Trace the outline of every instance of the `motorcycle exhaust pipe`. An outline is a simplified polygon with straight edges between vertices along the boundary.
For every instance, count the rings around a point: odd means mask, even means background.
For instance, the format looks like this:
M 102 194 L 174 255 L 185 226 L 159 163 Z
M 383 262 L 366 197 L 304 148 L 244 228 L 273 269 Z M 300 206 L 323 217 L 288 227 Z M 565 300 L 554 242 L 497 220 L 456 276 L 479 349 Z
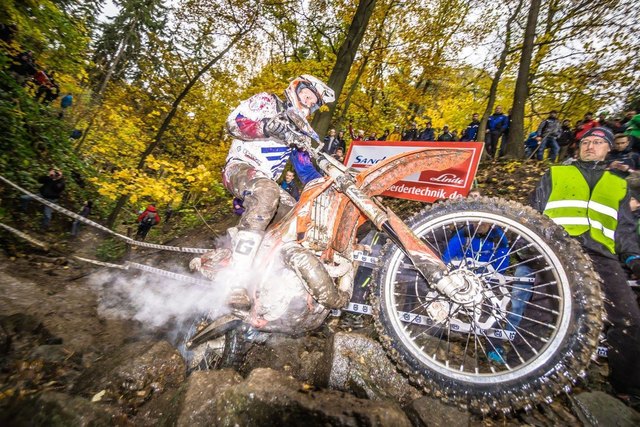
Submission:
M 285 265 L 293 270 L 302 281 L 306 289 L 318 303 L 330 309 L 336 309 L 343 308 L 349 301 L 351 297 L 350 293 L 339 289 L 335 284 L 321 261 L 309 250 L 297 244 L 290 244 L 283 247 L 281 251 L 282 259 Z

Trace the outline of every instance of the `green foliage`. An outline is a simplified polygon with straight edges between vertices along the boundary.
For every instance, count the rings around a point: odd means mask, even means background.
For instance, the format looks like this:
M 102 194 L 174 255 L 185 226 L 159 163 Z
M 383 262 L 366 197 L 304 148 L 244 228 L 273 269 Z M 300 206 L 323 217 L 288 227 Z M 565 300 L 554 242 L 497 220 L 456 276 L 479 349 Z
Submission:
M 107 238 L 100 243 L 96 249 L 96 256 L 98 260 L 105 262 L 113 262 L 121 260 L 126 254 L 128 249 L 128 245 L 120 239 L 112 238 Z

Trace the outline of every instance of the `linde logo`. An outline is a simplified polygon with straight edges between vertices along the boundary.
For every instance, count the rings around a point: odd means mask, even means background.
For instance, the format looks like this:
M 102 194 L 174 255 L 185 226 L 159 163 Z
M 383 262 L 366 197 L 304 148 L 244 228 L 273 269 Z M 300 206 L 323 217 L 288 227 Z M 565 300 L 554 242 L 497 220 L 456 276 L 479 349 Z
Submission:
M 442 183 L 446 184 L 463 185 L 465 181 L 456 175 L 451 173 L 446 173 L 436 177 L 432 177 L 428 180 L 431 182 Z
M 360 155 L 357 155 L 355 159 L 354 164 L 367 165 L 373 165 L 387 158 L 385 156 L 381 158 L 368 158 L 364 156 Z

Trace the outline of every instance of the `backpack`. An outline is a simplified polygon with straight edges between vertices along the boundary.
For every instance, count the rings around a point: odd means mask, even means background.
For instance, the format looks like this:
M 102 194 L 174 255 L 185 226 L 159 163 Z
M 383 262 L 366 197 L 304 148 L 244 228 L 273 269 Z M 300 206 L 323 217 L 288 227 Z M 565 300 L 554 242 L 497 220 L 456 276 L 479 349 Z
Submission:
M 154 212 L 149 211 L 143 219 L 141 223 L 148 226 L 152 226 L 156 224 L 156 220 L 157 214 Z

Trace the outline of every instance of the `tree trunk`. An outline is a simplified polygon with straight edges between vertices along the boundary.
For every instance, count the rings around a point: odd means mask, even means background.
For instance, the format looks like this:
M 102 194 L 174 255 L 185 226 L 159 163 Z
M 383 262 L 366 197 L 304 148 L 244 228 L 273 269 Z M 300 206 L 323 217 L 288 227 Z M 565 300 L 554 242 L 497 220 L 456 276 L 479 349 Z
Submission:
M 517 18 L 521 10 L 523 1 L 521 0 L 518 3 L 516 8 L 508 19 L 506 26 L 505 43 L 500 55 L 499 62 L 490 87 L 487 105 L 481 119 L 477 135 L 477 141 L 484 141 L 487 127 L 487 121 L 493 109 L 497 93 L 497 89 L 502 75 L 506 67 L 508 54 L 510 50 L 510 46 L 512 33 L 512 28 L 513 23 Z
M 90 113 L 95 106 L 99 104 L 115 70 L 121 60 L 128 43 L 129 39 L 134 31 L 137 21 L 136 17 L 131 23 L 120 45 L 115 57 L 104 78 L 100 86 L 98 91 L 94 97 L 88 110 Z M 88 124 L 85 129 L 81 138 L 75 147 L 74 151 L 79 152 L 87 137 L 87 136 L 92 128 L 96 115 L 92 113 Z
M 529 76 L 534 44 L 536 26 L 541 5 L 541 0 L 532 0 L 526 25 L 521 57 L 515 88 L 511 116 L 511 122 L 506 150 L 507 155 L 514 158 L 522 158 L 524 154 L 524 110 L 525 104 L 529 91 Z
M 240 40 L 253 28 L 253 24 L 245 30 L 237 34 L 223 50 L 210 61 L 201 68 L 191 79 L 172 104 L 172 107 L 165 117 L 151 144 L 145 149 L 140 158 L 137 168 L 139 170 L 143 169 L 146 159 L 160 143 L 163 137 L 176 113 L 181 102 L 186 96 L 202 75 L 208 71 L 215 64 Z M 129 194 L 124 194 L 119 197 L 113 210 L 110 214 L 107 221 L 107 227 L 111 228 L 115 222 L 121 210 L 124 206 L 129 198 Z
M 339 48 L 335 64 L 327 83 L 335 92 L 336 102 L 329 106 L 329 111 L 320 112 L 316 113 L 313 119 L 312 124 L 318 134 L 322 136 L 326 133 L 331 123 L 331 120 L 341 93 L 356 55 L 358 49 L 376 4 L 376 0 L 360 0 L 357 8 L 350 25 L 348 33 L 345 40 Z

